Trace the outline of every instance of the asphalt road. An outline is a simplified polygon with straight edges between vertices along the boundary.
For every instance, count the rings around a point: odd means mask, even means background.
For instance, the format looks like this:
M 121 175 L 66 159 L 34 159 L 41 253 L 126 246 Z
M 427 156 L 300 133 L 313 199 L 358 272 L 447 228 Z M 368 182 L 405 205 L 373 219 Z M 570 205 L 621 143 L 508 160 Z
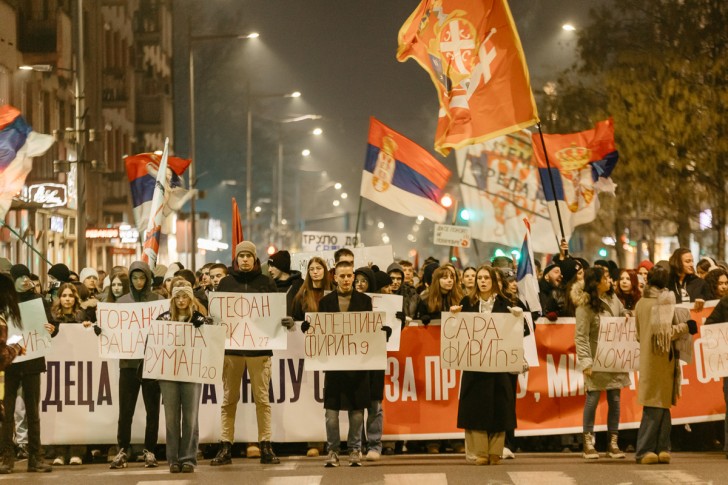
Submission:
M 141 463 L 131 463 L 126 470 L 110 470 L 106 464 L 55 467 L 51 474 L 31 474 L 25 472 L 26 461 L 17 462 L 14 474 L 0 476 L 0 483 L 72 485 L 95 484 L 147 485 L 204 483 L 211 485 L 236 484 L 274 485 L 365 484 L 405 485 L 483 484 L 542 485 L 581 484 L 597 485 L 610 484 L 728 484 L 727 461 L 723 452 L 673 453 L 673 462 L 668 465 L 637 465 L 630 453 L 625 460 L 602 459 L 587 462 L 577 453 L 524 453 L 499 465 L 478 467 L 466 463 L 463 456 L 454 454 L 432 455 L 401 455 L 386 457 L 377 462 L 366 462 L 359 468 L 348 467 L 344 459 L 340 468 L 323 468 L 323 458 L 283 457 L 280 465 L 265 466 L 252 459 L 236 458 L 231 466 L 209 467 L 209 460 L 204 460 L 194 474 L 170 474 L 163 461 L 157 469 L 145 469 Z

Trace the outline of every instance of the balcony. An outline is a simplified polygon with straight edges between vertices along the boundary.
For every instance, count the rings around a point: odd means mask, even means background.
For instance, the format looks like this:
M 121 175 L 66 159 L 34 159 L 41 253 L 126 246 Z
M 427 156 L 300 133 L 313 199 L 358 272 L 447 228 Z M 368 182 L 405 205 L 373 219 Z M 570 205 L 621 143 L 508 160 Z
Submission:
M 158 95 L 136 95 L 136 117 L 135 121 L 137 126 L 137 130 L 144 132 L 158 132 L 162 130 L 163 107 L 162 102 L 162 97 Z
M 120 109 L 126 107 L 128 102 L 128 92 L 125 73 L 121 69 L 113 68 L 108 68 L 103 71 L 102 78 L 102 98 L 103 108 Z

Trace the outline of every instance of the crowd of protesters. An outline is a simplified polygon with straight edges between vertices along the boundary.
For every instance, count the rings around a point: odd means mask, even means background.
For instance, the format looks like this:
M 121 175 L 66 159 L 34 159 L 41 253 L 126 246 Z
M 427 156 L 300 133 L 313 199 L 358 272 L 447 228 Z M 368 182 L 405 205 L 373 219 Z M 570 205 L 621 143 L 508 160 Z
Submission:
M 40 376 L 46 369 L 44 357 L 13 363 L 26 349 L 7 336 L 12 328 L 23 328 L 18 303 L 41 298 L 46 311 L 45 328 L 53 338 L 67 324 L 81 324 L 101 333 L 96 323 L 97 302 L 128 303 L 170 299 L 170 310 L 158 318 L 197 326 L 217 323 L 206 312 L 210 292 L 268 293 L 285 291 L 287 311 L 280 324 L 290 331 L 298 320 L 304 333 L 310 330 L 304 318 L 306 312 L 371 311 L 372 299 L 364 293 L 401 294 L 404 304 L 397 316 L 402 325 L 429 325 L 439 320 L 443 312 L 507 313 L 522 323 L 524 311 L 553 322 L 562 317 L 574 317 L 577 360 L 584 377 L 585 393 L 582 436 L 562 436 L 562 444 L 580 446 L 584 459 L 599 459 L 594 432 L 595 414 L 601 394 L 606 392 L 608 411 L 606 456 L 615 459 L 626 458 L 619 444 L 620 390 L 630 384 L 629 374 L 599 372 L 592 369 L 601 316 L 634 316 L 641 349 L 639 400 L 644 409 L 639 430 L 629 446 L 639 464 L 670 463 L 671 408 L 679 397 L 680 377 L 678 341 L 698 332 L 696 322 L 675 305 L 688 302 L 699 311 L 707 300 L 720 300 L 705 324 L 728 322 L 728 266 L 705 257 L 696 264 L 690 251 L 679 247 L 668 261 L 643 261 L 634 269 L 619 268 L 613 261 L 599 260 L 592 262 L 566 254 L 565 247 L 542 268 L 537 260 L 541 312 L 532 311 L 518 292 L 515 261 L 507 257 L 497 257 L 487 263 L 463 269 L 430 258 L 418 269 L 408 260 L 396 261 L 384 269 L 355 259 L 353 251 L 343 248 L 336 252 L 333 268 L 319 256 L 309 259 L 305 275 L 291 268 L 291 253 L 281 249 L 262 264 L 256 246 L 247 240 L 236 246 L 233 266 L 213 262 L 193 271 L 178 263 L 151 268 L 141 260 L 106 271 L 83 267 L 76 273 L 63 264 L 54 264 L 44 276 L 47 286 L 24 265 L 0 259 L 0 371 L 4 371 L 4 415 L 0 425 L 0 474 L 12 473 L 17 460 L 26 459 L 29 472 L 50 472 L 53 466 L 74 465 L 106 456 L 112 469 L 124 468 L 136 458 L 148 468 L 157 468 L 159 412 L 164 401 L 166 428 L 166 461 L 171 473 L 194 473 L 200 451 L 198 424 L 201 384 L 142 379 L 142 359 L 120 359 L 117 445 L 104 455 L 100 447 L 73 445 L 42 448 L 40 440 Z M 344 448 L 340 442 L 339 413 L 348 412 L 347 455 L 351 467 L 405 450 L 435 453 L 451 449 L 476 465 L 496 465 L 519 447 L 515 439 L 517 373 L 463 371 L 456 426 L 464 430 L 464 441 L 382 442 L 384 371 L 326 371 L 323 406 L 327 443 L 307 443 L 307 457 L 325 454 L 324 466 L 337 467 Z M 266 464 L 281 463 L 273 450 L 269 396 L 272 351 L 227 350 L 224 357 L 220 439 L 210 466 L 230 465 L 235 449 Z M 246 368 L 250 376 L 256 411 L 258 442 L 234 447 L 235 418 L 240 395 L 240 383 Z M 135 456 L 131 441 L 132 422 L 140 390 L 147 415 L 143 450 Z M 728 459 L 728 425 L 723 442 Z M 728 381 L 724 381 L 724 395 L 728 402 Z M 385 326 L 386 339 L 392 330 Z M 530 329 L 523 323 L 524 336 Z M 522 372 L 529 371 L 524 360 Z

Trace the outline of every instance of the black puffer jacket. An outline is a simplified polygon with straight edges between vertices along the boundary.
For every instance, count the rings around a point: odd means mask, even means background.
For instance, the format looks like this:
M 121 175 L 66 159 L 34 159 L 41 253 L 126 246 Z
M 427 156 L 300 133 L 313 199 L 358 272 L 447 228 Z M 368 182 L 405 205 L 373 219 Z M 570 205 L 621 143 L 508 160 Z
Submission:
M 256 260 L 254 268 L 250 271 L 233 270 L 220 281 L 217 292 L 254 293 L 277 293 L 277 288 L 273 279 L 269 276 L 262 274 L 259 261 Z M 237 350 L 225 349 L 225 355 L 254 356 L 272 356 L 272 350 L 251 351 L 249 350 Z

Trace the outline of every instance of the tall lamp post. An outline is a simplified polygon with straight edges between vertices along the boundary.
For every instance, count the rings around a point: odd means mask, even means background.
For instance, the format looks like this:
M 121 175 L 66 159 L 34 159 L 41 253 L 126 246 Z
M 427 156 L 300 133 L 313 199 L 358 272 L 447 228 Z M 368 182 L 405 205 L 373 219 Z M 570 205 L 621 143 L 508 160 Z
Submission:
M 189 96 L 190 107 L 189 111 L 190 149 L 189 184 L 191 191 L 196 186 L 196 160 L 195 151 L 196 147 L 195 124 L 194 79 L 194 58 L 193 43 L 203 41 L 229 39 L 255 39 L 259 37 L 259 34 L 255 32 L 247 34 L 195 35 L 191 33 L 192 24 L 191 13 L 188 13 L 188 22 L 189 72 Z M 196 222 L 196 196 L 192 196 L 190 200 L 190 213 L 191 225 L 190 232 L 191 244 L 189 245 L 190 253 L 191 268 L 196 268 L 197 243 Z

